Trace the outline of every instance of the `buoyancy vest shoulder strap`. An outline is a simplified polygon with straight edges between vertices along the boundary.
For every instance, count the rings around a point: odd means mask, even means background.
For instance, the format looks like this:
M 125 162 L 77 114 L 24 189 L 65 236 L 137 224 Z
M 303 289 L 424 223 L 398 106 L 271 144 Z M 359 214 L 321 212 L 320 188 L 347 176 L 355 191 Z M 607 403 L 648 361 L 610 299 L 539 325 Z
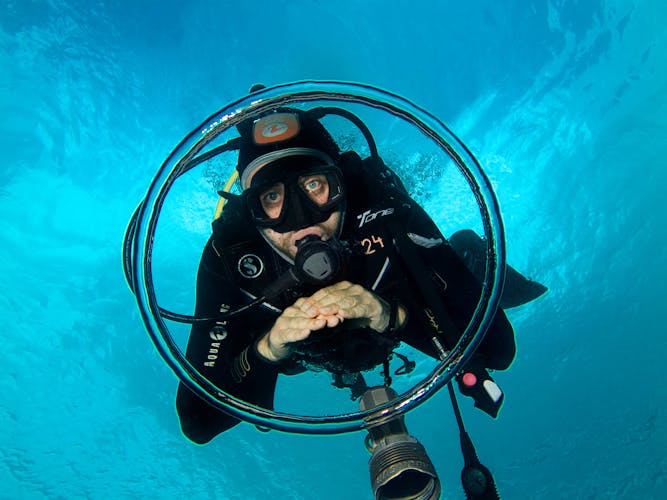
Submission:
M 409 271 L 420 286 L 421 292 L 428 305 L 432 310 L 441 328 L 441 332 L 449 349 L 453 348 L 458 341 L 461 333 L 458 327 L 454 324 L 432 279 L 429 271 L 424 264 L 423 260 L 418 253 L 415 245 L 408 236 L 405 224 L 401 219 L 401 215 L 405 215 L 406 209 L 387 219 L 386 223 L 393 237 L 400 256 Z

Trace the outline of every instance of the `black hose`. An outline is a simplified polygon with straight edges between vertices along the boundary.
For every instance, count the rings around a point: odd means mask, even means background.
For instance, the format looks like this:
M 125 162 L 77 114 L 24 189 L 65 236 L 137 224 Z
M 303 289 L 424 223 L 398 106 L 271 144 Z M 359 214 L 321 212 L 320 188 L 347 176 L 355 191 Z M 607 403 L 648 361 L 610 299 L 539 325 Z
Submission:
M 499 500 L 500 498 L 495 481 L 489 469 L 480 462 L 473 443 L 465 428 L 452 384 L 449 382 L 448 388 L 453 408 L 459 429 L 462 453 L 464 458 L 464 466 L 461 473 L 461 479 L 463 488 L 467 499 L 472 500 Z

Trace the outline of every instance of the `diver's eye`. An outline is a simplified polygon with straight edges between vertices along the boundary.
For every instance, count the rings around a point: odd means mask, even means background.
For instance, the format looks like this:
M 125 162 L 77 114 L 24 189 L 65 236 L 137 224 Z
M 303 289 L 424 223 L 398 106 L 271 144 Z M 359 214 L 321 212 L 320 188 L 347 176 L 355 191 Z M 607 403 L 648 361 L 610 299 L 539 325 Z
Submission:
M 276 184 L 260 193 L 259 200 L 263 210 L 269 218 L 275 218 L 279 217 L 282 207 L 284 196 L 284 184 Z
M 272 191 L 264 194 L 263 193 L 262 200 L 264 203 L 271 204 L 279 202 L 280 198 L 280 194 L 276 191 Z
M 329 185 L 325 175 L 311 175 L 299 178 L 299 183 L 303 190 L 309 197 L 311 199 L 318 204 L 323 204 L 328 201 L 329 193 Z

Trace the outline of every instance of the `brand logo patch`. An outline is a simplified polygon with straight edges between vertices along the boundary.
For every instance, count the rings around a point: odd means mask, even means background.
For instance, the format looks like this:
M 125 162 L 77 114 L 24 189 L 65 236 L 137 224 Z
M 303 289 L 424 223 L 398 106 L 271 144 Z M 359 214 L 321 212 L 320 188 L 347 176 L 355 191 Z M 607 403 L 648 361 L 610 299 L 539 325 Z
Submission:
M 263 271 L 264 266 L 262 260 L 257 256 L 253 254 L 246 254 L 239 259 L 237 268 L 239 273 L 244 277 L 250 279 L 258 277 Z
M 256 144 L 261 145 L 287 140 L 297 135 L 300 130 L 300 124 L 297 115 L 289 113 L 276 113 L 261 118 L 255 122 L 253 130 L 253 139 Z
M 220 341 L 226 339 L 227 335 L 227 331 L 225 327 L 221 325 L 216 325 L 209 331 L 209 335 L 212 341 Z
M 267 138 L 271 137 L 275 137 L 285 133 L 288 129 L 288 125 L 283 122 L 277 122 L 275 123 L 267 124 L 262 130 L 262 136 Z
M 361 228 L 365 224 L 374 220 L 378 217 L 383 217 L 394 213 L 394 208 L 389 208 L 381 210 L 375 212 L 371 212 L 371 210 L 366 210 L 363 214 L 357 215 L 357 219 L 361 220 L 358 227 Z

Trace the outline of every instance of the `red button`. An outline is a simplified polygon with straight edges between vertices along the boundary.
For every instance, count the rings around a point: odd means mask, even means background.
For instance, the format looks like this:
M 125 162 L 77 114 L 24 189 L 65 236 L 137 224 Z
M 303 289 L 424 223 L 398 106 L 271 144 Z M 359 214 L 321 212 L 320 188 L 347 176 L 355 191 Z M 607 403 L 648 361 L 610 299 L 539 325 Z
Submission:
M 465 385 L 469 387 L 476 385 L 477 381 L 477 377 L 472 373 L 468 373 L 463 374 L 462 380 L 464 384 Z

